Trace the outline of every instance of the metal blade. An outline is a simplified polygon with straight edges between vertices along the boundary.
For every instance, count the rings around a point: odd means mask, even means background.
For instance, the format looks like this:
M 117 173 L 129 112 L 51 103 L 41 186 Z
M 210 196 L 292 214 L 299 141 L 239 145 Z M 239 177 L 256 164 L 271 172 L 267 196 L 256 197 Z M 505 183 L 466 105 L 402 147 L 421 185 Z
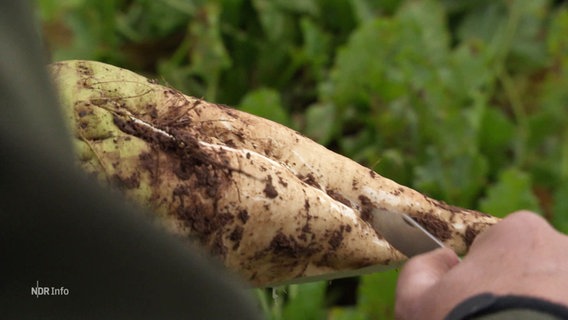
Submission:
M 432 250 L 444 247 L 443 243 L 431 234 L 407 214 L 401 214 L 385 210 L 374 209 L 372 213 L 373 217 L 371 223 L 374 229 L 386 239 L 391 245 L 409 258 Z

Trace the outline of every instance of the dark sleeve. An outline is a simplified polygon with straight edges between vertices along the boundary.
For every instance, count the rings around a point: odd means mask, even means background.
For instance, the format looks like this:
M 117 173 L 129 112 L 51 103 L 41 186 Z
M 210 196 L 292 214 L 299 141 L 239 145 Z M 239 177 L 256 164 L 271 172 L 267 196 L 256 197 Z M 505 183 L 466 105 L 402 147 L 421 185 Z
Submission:
M 156 228 L 136 209 L 128 205 L 118 196 L 96 185 L 74 166 L 70 141 L 49 83 L 37 35 L 26 1 L 9 0 L 0 2 L 0 271 L 0 312 L 3 319 L 260 319 L 259 313 L 248 289 L 218 265 L 198 255 L 181 242 Z
M 533 319 L 537 320 L 542 319 L 568 319 L 568 306 L 556 303 L 539 298 L 526 296 L 511 295 L 499 296 L 486 293 L 474 296 L 464 301 L 455 307 L 447 316 L 445 320 L 485 319 L 489 320 L 516 319 L 524 320 L 525 319 Z

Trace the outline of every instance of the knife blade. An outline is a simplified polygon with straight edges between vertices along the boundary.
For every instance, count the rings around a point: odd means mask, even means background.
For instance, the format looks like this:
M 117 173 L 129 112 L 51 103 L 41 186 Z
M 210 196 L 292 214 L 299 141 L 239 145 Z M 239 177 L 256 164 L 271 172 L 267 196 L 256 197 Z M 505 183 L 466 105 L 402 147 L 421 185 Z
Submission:
M 430 233 L 410 216 L 404 213 L 400 214 L 392 211 L 377 209 L 373 209 L 371 224 L 376 231 L 383 236 L 391 245 L 409 258 L 429 251 L 444 247 L 443 243 Z

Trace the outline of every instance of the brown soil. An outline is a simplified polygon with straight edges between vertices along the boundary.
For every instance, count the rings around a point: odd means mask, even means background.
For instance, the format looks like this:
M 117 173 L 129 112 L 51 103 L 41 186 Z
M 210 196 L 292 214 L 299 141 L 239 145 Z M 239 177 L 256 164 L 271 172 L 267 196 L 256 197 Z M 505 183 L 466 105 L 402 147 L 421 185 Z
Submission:
M 361 204 L 361 208 L 360 212 L 361 218 L 362 220 L 370 223 L 372 220 L 372 212 L 374 208 L 373 204 L 369 198 L 363 195 L 359 195 L 359 197 L 358 198 Z
M 428 231 L 434 235 L 437 238 L 442 241 L 450 239 L 452 235 L 452 233 L 446 222 L 432 215 L 428 215 L 424 214 L 419 216 L 413 216 L 413 218 Z

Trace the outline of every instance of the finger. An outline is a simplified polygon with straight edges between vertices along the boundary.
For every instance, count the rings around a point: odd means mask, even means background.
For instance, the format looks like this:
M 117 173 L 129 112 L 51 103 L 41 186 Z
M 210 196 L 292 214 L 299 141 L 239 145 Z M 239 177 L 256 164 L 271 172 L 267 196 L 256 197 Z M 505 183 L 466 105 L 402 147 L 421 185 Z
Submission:
M 414 295 L 418 292 L 426 290 L 432 285 L 438 282 L 438 280 L 454 266 L 459 263 L 459 259 L 455 253 L 450 249 L 446 248 L 442 248 L 415 257 L 407 262 L 400 273 L 398 282 L 399 286 L 398 289 L 401 294 L 406 294 L 405 290 L 409 287 L 411 291 L 410 294 Z
M 451 250 L 447 248 L 442 248 L 413 258 L 406 263 L 399 276 L 396 292 L 396 302 L 395 311 L 399 318 L 405 319 L 405 314 L 416 314 L 413 310 L 418 309 L 417 303 L 421 301 L 425 293 L 440 281 L 441 278 L 459 262 L 458 256 Z
M 518 211 L 508 215 L 504 220 L 489 228 L 484 232 L 478 235 L 470 247 L 470 253 L 487 245 L 493 245 L 496 243 L 500 243 L 505 239 L 516 242 L 517 237 L 519 241 L 526 240 L 528 235 L 533 235 L 538 234 L 543 231 L 548 232 L 552 227 L 546 220 L 534 212 L 526 211 Z

